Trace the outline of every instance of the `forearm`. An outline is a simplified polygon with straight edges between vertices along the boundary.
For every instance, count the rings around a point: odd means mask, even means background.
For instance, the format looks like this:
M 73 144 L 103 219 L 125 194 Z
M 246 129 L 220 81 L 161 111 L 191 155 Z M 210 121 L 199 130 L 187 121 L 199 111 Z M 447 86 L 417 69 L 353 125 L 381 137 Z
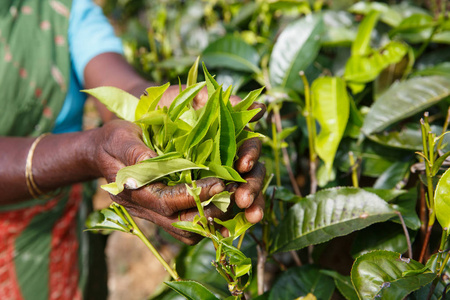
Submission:
M 96 129 L 91 131 L 63 134 L 45 136 L 37 145 L 33 153 L 32 160 L 32 172 L 34 181 L 40 190 L 44 192 L 49 192 L 61 187 L 75 183 L 93 179 L 101 176 L 94 159 Z M 25 172 L 27 157 L 31 146 L 36 138 L 0 137 L 0 147 L 2 154 L 0 158 L 0 205 L 14 203 L 32 198 L 27 187 Z

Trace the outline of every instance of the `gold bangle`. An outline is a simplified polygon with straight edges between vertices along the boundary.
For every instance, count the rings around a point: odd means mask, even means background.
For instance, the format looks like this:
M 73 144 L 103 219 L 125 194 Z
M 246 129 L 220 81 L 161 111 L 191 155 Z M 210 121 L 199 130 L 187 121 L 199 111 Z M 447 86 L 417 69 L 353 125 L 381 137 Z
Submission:
M 29 194 L 34 198 L 38 198 L 40 196 L 44 194 L 37 186 L 34 180 L 34 179 L 32 171 L 32 162 L 34 154 L 36 148 L 38 143 L 46 136 L 50 134 L 51 133 L 44 133 L 35 139 L 30 148 L 27 155 L 25 172 L 26 182 L 28 189 Z

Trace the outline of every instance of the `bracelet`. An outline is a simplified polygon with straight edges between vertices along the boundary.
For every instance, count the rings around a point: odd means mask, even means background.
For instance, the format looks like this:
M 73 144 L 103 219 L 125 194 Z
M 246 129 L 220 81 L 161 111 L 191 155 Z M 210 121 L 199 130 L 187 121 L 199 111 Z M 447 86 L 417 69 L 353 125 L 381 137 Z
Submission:
M 27 155 L 25 172 L 26 182 L 28 189 L 29 194 L 35 199 L 44 194 L 37 186 L 34 180 L 34 179 L 32 171 L 32 162 L 35 150 L 37 145 L 45 136 L 49 135 L 49 133 L 44 133 L 37 138 L 35 139 L 30 148 Z

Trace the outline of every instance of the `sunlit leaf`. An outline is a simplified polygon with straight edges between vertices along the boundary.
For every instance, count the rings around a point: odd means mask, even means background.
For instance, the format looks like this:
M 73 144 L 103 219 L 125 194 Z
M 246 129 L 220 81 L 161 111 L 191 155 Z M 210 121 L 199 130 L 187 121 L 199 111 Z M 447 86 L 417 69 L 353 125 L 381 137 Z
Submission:
M 383 200 L 376 195 L 360 189 L 352 188 L 333 188 L 320 191 L 313 195 L 308 196 L 290 208 L 285 218 L 281 221 L 274 239 L 274 243 L 272 252 L 295 250 L 303 248 L 307 246 L 324 242 L 336 237 L 345 235 L 368 226 L 374 223 L 386 221 L 396 215 L 394 210 Z
M 424 269 L 423 265 L 411 259 L 402 259 L 399 253 L 384 251 L 373 251 L 357 258 L 352 268 L 351 275 L 351 279 L 360 299 L 373 299 L 379 297 L 382 299 L 393 300 L 402 299 L 410 293 L 431 282 L 437 275 L 430 272 L 424 272 L 420 274 L 416 274 L 411 276 L 403 276 L 402 273 L 406 271 Z
M 104 209 L 91 213 L 86 221 L 87 230 L 113 230 L 125 232 L 128 232 L 126 224 L 123 222 L 122 218 L 115 213 L 113 209 L 109 208 Z
M 81 90 L 98 99 L 102 103 L 111 111 L 117 115 L 118 117 L 131 122 L 135 121 L 135 113 L 137 105 L 138 105 L 139 99 L 128 93 L 118 88 L 114 87 L 100 87 L 87 90 Z
M 379 2 L 372 2 L 362 1 L 355 4 L 349 8 L 349 11 L 356 14 L 360 14 L 367 15 L 372 11 L 376 11 L 380 12 L 380 19 L 385 23 L 393 27 L 398 26 L 403 19 L 402 15 L 394 9 L 389 5 L 385 3 Z
M 377 24 L 380 13 L 376 10 L 372 10 L 366 15 L 360 25 L 358 30 L 357 35 L 352 45 L 351 50 L 352 55 L 356 55 L 361 56 L 369 54 L 371 49 L 370 44 L 372 31 L 376 24 Z
M 202 202 L 202 206 L 205 206 L 211 203 L 212 203 L 223 212 L 226 212 L 229 206 L 231 201 L 230 199 L 231 195 L 230 192 L 226 191 L 216 194 L 208 200 L 204 202 Z
M 230 236 L 234 239 L 238 238 L 238 237 L 249 229 L 249 228 L 255 224 L 253 224 L 247 221 L 245 217 L 245 213 L 244 212 L 240 212 L 232 219 L 224 221 L 222 221 L 216 218 L 213 220 L 217 223 L 223 226 L 229 230 Z
M 148 161 L 134 165 L 125 167 L 119 170 L 116 177 L 116 181 L 102 186 L 103 189 L 114 195 L 122 192 L 126 184 L 128 189 L 136 189 L 159 179 L 169 174 L 180 172 L 185 170 L 202 169 L 207 169 L 206 167 L 197 165 L 185 159 L 178 158 L 165 161 Z
M 201 82 L 192 85 L 188 87 L 179 94 L 172 102 L 169 108 L 168 113 L 170 117 L 171 120 L 174 121 L 179 118 L 179 117 L 185 108 L 186 110 L 187 103 L 190 103 L 192 100 L 206 84 L 205 82 Z
M 167 83 L 165 85 L 153 87 L 150 87 L 146 89 L 144 94 L 141 96 L 138 104 L 135 111 L 135 120 L 140 120 L 143 116 L 154 111 L 158 103 L 164 93 L 171 84 Z
M 436 187 L 435 194 L 435 200 L 434 198 L 435 205 L 436 217 L 443 229 L 450 229 L 450 169 L 448 169 L 441 177 Z
M 413 78 L 394 85 L 381 95 L 377 101 L 372 106 L 364 121 L 362 132 L 367 135 L 383 130 L 388 126 L 396 122 L 413 115 L 421 111 L 438 102 L 450 94 L 450 78 L 438 76 L 428 76 L 430 77 Z
M 330 176 L 336 152 L 346 127 L 349 114 L 349 99 L 347 93 L 345 82 L 341 78 L 335 77 L 322 77 L 315 80 L 312 85 L 311 90 L 313 106 L 313 115 L 320 126 L 320 131 L 315 140 L 315 148 L 319 156 L 325 163 L 328 175 Z
M 188 77 L 186 87 L 189 87 L 197 83 L 198 71 L 200 57 L 198 56 L 194 63 L 191 67 L 188 73 Z

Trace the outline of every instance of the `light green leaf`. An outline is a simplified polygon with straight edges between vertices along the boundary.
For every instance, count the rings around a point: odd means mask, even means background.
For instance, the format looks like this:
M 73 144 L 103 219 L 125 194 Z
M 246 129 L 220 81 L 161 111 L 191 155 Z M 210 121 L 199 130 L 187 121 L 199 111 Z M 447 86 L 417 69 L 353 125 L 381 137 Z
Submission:
M 219 89 L 214 92 L 208 100 L 205 107 L 196 124 L 189 133 L 183 145 L 182 149 L 182 153 L 186 153 L 188 149 L 190 149 L 195 146 L 201 141 L 208 131 L 211 125 L 215 120 L 218 116 L 219 106 L 219 97 L 221 90 Z
M 213 93 L 219 88 L 219 85 L 212 75 L 209 73 L 204 62 L 202 62 L 202 65 L 205 78 L 207 85 L 208 94 L 209 98 L 212 97 Z
M 189 87 L 197 83 L 198 74 L 198 70 L 200 57 L 198 56 L 194 63 L 190 69 L 188 73 L 188 75 L 186 87 Z
M 195 233 L 205 237 L 211 237 L 211 234 L 206 231 L 202 226 L 196 223 L 187 221 L 180 221 L 178 222 L 172 223 L 172 226 L 176 227 L 176 228 Z
M 374 28 L 378 21 L 380 14 L 377 10 L 372 10 L 366 15 L 360 25 L 358 30 L 357 35 L 352 45 L 351 50 L 352 55 L 357 55 L 359 56 L 368 55 L 371 51 L 370 43 L 371 39 L 371 35 Z
M 169 109 L 168 113 L 171 120 L 174 121 L 178 119 L 182 113 L 186 108 L 187 104 L 191 102 L 193 99 L 206 84 L 206 82 L 201 82 L 195 84 L 188 87 L 179 94 L 172 102 L 169 108 Z
M 233 240 L 237 238 L 245 232 L 251 227 L 255 224 L 249 223 L 245 217 L 245 213 L 244 212 L 240 212 L 232 219 L 224 221 L 222 221 L 216 218 L 213 220 L 217 223 L 223 226 L 229 230 L 230 235 L 233 239 Z
M 440 179 L 436 187 L 435 196 L 434 200 L 435 204 L 436 217 L 442 227 L 449 229 L 450 227 L 450 169 L 447 169 Z
M 135 111 L 135 120 L 138 120 L 144 117 L 148 113 L 155 111 L 156 107 L 162 96 L 167 89 L 171 84 L 167 83 L 162 86 L 150 87 L 146 89 L 144 95 L 141 96 L 138 104 Z
M 163 125 L 167 116 L 167 114 L 164 110 L 160 109 L 156 110 L 150 111 L 140 116 L 141 117 L 134 122 L 152 126 L 155 125 Z
M 246 182 L 239 174 L 239 173 L 232 168 L 231 167 L 223 166 L 219 164 L 211 162 L 206 164 L 209 170 L 202 171 L 202 178 L 205 177 L 217 177 L 226 180 L 238 182 Z
M 290 208 L 285 218 L 281 221 L 274 239 L 274 243 L 271 252 L 277 252 L 301 249 L 307 246 L 322 243 L 336 237 L 346 235 L 350 233 L 366 227 L 374 223 L 386 221 L 396 215 L 394 211 L 387 203 L 376 195 L 360 189 L 352 188 L 339 188 L 339 187 L 320 191 L 313 195 L 308 196 L 301 201 Z
M 431 282 L 437 275 L 431 272 L 426 272 L 410 276 L 402 276 L 403 272 L 423 269 L 425 267 L 418 262 L 411 259 L 402 259 L 399 253 L 380 250 L 382 251 L 374 251 L 363 255 L 357 258 L 352 268 L 351 277 L 353 284 L 360 298 L 364 300 L 377 298 L 389 300 L 393 300 L 402 299 L 410 293 Z
M 320 125 L 320 132 L 315 140 L 315 148 L 319 156 L 325 163 L 328 175 L 331 175 L 334 160 L 337 149 L 344 133 L 349 115 L 349 109 L 350 105 L 345 83 L 341 78 L 335 77 L 321 77 L 314 81 L 311 88 L 313 107 L 313 116 Z
M 185 159 L 178 158 L 164 161 L 150 161 L 139 163 L 135 165 L 125 167 L 119 170 L 116 177 L 116 181 L 106 185 L 102 185 L 102 188 L 114 195 L 116 195 L 124 190 L 125 185 L 131 189 L 136 189 L 159 179 L 170 174 L 180 172 L 185 170 L 202 169 L 207 169 L 206 167 L 197 165 L 192 162 Z
M 394 85 L 381 95 L 377 101 L 372 106 L 369 112 L 366 116 L 361 130 L 366 135 L 381 131 L 392 124 L 420 112 L 450 95 L 450 78 L 438 76 L 428 76 L 430 77 L 413 78 Z
M 231 193 L 227 191 L 223 191 L 223 192 L 216 194 L 208 200 L 204 202 L 202 202 L 202 206 L 204 207 L 211 203 L 212 203 L 223 212 L 225 213 L 227 211 L 231 201 L 230 196 L 231 198 Z
M 213 149 L 213 140 L 211 139 L 209 139 L 205 141 L 198 145 L 194 162 L 197 164 L 205 164 L 206 161 L 210 155 Z
M 421 14 L 414 14 L 402 20 L 400 24 L 390 32 L 391 37 L 399 33 L 416 33 L 426 29 L 432 28 L 435 24 L 433 17 L 431 15 Z
M 236 145 L 235 126 L 230 112 L 223 101 L 221 95 L 219 95 L 219 130 L 220 134 L 219 138 L 220 148 L 220 157 L 222 165 L 232 167 L 237 150 Z M 221 91 L 221 89 L 218 90 Z
M 220 300 L 203 285 L 195 281 L 184 280 L 182 281 L 177 281 L 163 282 L 167 285 L 172 289 L 189 300 Z
M 318 54 L 320 47 L 321 36 L 324 31 L 324 24 L 321 16 L 311 14 L 289 24 L 281 33 L 276 41 L 271 54 L 269 66 L 269 77 L 273 88 L 278 87 L 298 90 L 303 92 L 303 87 L 302 82 L 298 75 L 301 70 L 306 71 L 307 67 L 314 61 Z
M 135 112 L 138 105 L 139 100 L 132 95 L 118 88 L 114 87 L 107 87 L 105 86 L 82 91 L 96 98 L 102 103 L 111 111 L 117 115 L 118 117 L 131 122 L 135 122 Z
M 209 44 L 203 51 L 202 56 L 203 61 L 211 68 L 225 68 L 234 70 L 255 73 L 260 73 L 259 64 L 260 56 L 254 47 L 246 43 L 245 41 L 238 37 L 233 35 L 228 35 Z
M 91 213 L 86 221 L 87 230 L 112 230 L 125 232 L 129 232 L 126 225 L 123 221 L 122 218 L 117 215 L 113 209 L 109 208 L 104 209 Z
M 247 96 L 241 101 L 234 106 L 233 107 L 233 111 L 237 112 L 240 111 L 245 111 L 254 103 L 261 93 L 264 88 L 263 86 L 262 88 L 255 90 L 254 90 L 247 94 Z
M 233 120 L 235 128 L 235 135 L 238 136 L 242 131 L 248 123 L 261 109 L 259 107 L 258 109 L 254 109 L 249 111 L 247 110 L 243 111 L 231 112 L 231 116 Z
M 346 80 L 350 81 L 353 83 L 366 83 L 375 79 L 385 68 L 402 60 L 408 51 L 408 47 L 404 44 L 396 41 L 392 41 L 379 50 L 370 50 L 368 54 L 362 55 L 352 55 L 346 63 L 344 76 Z
M 385 23 L 393 27 L 395 27 L 399 25 L 403 19 L 403 16 L 398 12 L 387 4 L 386 3 L 361 1 L 357 3 L 350 7 L 349 11 L 356 14 L 361 14 L 366 15 L 373 11 L 377 11 L 381 13 L 380 19 Z

